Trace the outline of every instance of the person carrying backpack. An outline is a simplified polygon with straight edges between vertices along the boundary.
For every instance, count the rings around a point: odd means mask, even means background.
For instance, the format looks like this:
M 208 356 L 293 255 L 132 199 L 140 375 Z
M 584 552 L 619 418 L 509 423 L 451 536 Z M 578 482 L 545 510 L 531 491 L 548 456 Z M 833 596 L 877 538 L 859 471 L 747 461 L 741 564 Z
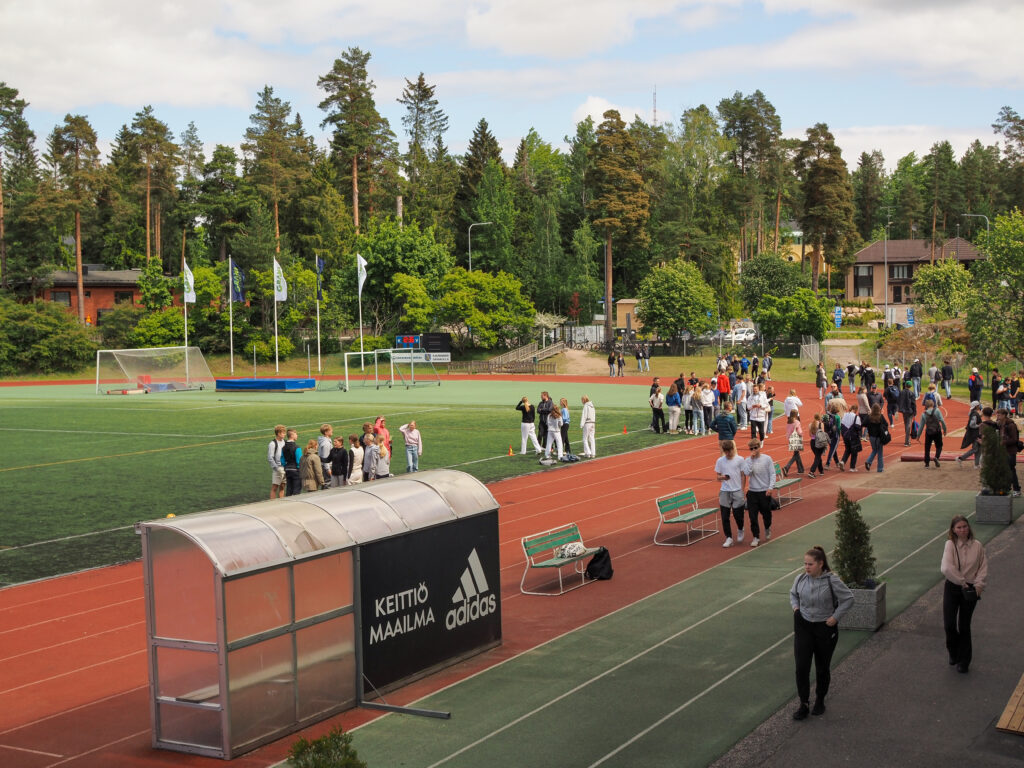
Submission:
M 809 470 L 808 476 L 811 480 L 819 475 L 824 475 L 825 471 L 822 460 L 823 455 L 830 445 L 830 440 L 824 428 L 824 422 L 822 416 L 815 414 L 808 433 L 810 437 L 810 446 L 814 458 Z M 826 413 L 824 419 L 831 418 Z
M 985 383 L 979 373 L 978 369 L 974 367 L 971 374 L 968 379 L 969 397 L 971 401 L 980 401 L 983 388 Z
M 884 446 L 892 440 L 886 420 L 883 416 L 880 405 L 876 404 L 872 406 L 871 411 L 866 421 L 866 428 L 871 448 L 871 452 L 865 463 L 865 470 L 870 471 L 873 460 L 877 455 L 877 472 L 884 472 Z
M 838 463 L 839 471 L 846 471 L 849 465 L 849 472 L 857 472 L 856 466 L 858 454 L 861 450 L 861 432 L 863 425 L 859 415 L 852 410 L 845 413 L 841 420 L 840 433 L 844 443 L 844 453 L 842 459 Z
M 899 396 L 898 400 L 897 409 L 903 418 L 905 433 L 905 446 L 909 446 L 912 434 L 912 427 L 917 410 L 916 398 L 914 394 L 912 382 L 908 381 L 904 381 L 904 386 Z
M 931 448 L 935 444 L 934 466 L 939 469 L 939 461 L 943 443 L 943 437 L 947 431 L 946 424 L 937 406 L 931 403 L 924 411 L 922 422 L 924 434 L 924 468 L 929 468 Z
M 894 418 L 897 411 L 900 393 L 899 387 L 891 379 L 883 394 L 886 406 L 886 414 L 888 421 L 890 427 L 894 426 Z

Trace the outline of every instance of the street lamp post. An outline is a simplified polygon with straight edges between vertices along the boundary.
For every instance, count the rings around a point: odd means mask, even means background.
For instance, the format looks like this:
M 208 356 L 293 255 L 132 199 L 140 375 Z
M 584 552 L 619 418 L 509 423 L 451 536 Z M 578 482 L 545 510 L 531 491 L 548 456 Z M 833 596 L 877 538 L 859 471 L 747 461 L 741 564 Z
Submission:
M 479 226 L 490 225 L 494 222 L 486 221 L 488 222 L 481 222 L 471 223 L 468 228 L 467 234 L 468 244 L 468 271 L 472 272 L 472 258 L 471 237 L 472 227 Z
M 979 217 L 985 219 L 986 225 L 986 231 L 989 232 L 990 230 L 990 224 L 989 219 L 986 215 L 982 214 L 973 214 L 965 213 L 960 216 L 967 217 Z
M 887 222 L 885 226 L 883 255 L 884 263 L 883 269 L 884 271 L 884 290 L 885 294 L 884 305 L 885 314 L 884 321 L 884 327 L 888 328 L 889 322 L 889 287 L 888 283 L 889 279 L 887 260 L 887 243 L 889 227 L 891 226 L 891 211 L 887 208 Z

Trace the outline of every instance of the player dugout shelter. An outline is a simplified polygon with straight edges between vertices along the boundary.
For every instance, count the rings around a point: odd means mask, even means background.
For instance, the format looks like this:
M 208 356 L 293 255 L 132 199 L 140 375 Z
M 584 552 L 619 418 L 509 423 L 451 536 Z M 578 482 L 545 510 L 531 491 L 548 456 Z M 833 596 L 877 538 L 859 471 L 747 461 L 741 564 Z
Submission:
M 145 584 L 153 746 L 228 759 L 375 697 L 378 693 L 501 643 L 497 502 L 482 483 L 462 471 L 434 470 L 326 491 L 207 512 L 140 523 Z

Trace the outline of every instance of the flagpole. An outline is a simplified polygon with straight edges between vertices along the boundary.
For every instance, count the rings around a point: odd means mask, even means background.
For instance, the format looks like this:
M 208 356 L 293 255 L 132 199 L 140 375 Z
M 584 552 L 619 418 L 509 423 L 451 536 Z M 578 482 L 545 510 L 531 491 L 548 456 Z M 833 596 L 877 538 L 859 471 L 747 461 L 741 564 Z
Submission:
M 229 314 L 229 346 L 230 374 L 234 375 L 233 356 L 233 303 L 234 299 L 233 284 L 233 261 L 229 255 L 228 282 Z
M 188 351 L 188 327 L 187 306 L 188 304 L 187 291 L 183 291 L 184 321 L 185 364 L 186 382 L 186 388 L 189 388 L 190 384 L 188 358 L 189 358 Z M 185 276 L 183 273 L 183 279 Z
M 275 345 L 275 373 L 279 373 L 278 350 L 278 328 L 277 303 L 277 299 L 275 295 L 274 300 L 274 323 Z
M 357 253 L 357 273 L 362 273 L 358 275 L 358 298 L 359 320 L 360 350 L 360 356 L 361 370 L 365 372 L 364 352 L 363 325 L 361 297 L 362 284 L 365 279 L 365 269 L 363 265 L 361 254 Z
M 314 255 L 314 265 L 316 273 L 317 289 L 316 312 L 317 334 L 318 373 L 322 373 L 321 360 L 321 348 L 320 325 L 320 305 L 321 283 L 321 271 L 319 267 L 318 257 Z

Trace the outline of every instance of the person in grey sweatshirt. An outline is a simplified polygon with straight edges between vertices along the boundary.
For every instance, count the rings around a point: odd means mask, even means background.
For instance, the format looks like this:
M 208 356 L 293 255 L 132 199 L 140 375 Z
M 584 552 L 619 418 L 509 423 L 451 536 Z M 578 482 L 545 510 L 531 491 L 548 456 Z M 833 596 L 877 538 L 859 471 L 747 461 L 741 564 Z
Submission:
M 825 699 L 829 689 L 831 660 L 838 641 L 838 622 L 852 606 L 854 599 L 852 591 L 830 570 L 825 552 L 817 545 L 806 552 L 804 558 L 804 572 L 797 576 L 790 591 L 790 601 L 794 614 L 794 652 L 796 663 L 796 680 L 800 706 L 793 714 L 794 720 L 804 720 L 809 714 L 822 715 L 825 711 Z M 813 709 L 809 708 L 810 672 L 812 659 L 815 667 L 816 683 L 816 699 Z

